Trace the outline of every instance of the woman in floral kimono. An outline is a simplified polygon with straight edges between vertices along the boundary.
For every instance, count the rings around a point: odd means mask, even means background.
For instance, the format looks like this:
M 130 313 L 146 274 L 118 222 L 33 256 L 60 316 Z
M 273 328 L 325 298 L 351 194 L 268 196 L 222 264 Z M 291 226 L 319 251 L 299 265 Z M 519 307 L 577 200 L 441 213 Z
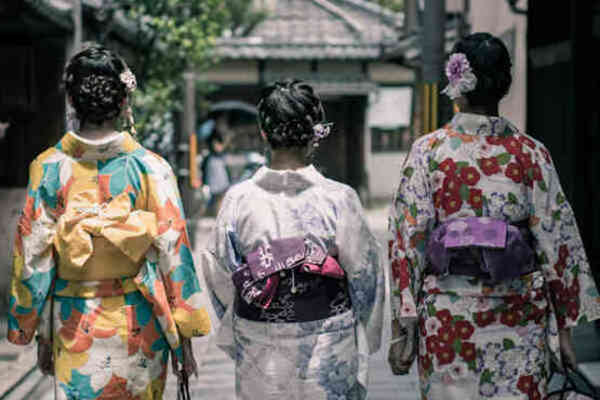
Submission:
M 170 167 L 163 159 L 140 146 L 128 133 L 115 131 L 116 121 L 127 110 L 128 94 L 135 89 L 135 77 L 120 58 L 103 47 L 93 46 L 75 55 L 68 63 L 65 74 L 66 90 L 81 126 L 79 132 L 68 132 L 57 145 L 43 152 L 31 164 L 26 203 L 18 225 L 11 288 L 8 339 L 15 344 L 27 345 L 35 335 L 38 342 L 38 363 L 43 372 L 55 374 L 55 399 L 161 399 L 165 383 L 169 353 L 173 352 L 189 374 L 196 370 L 188 338 L 209 333 L 210 322 L 201 297 L 175 178 Z
M 498 114 L 498 103 L 508 91 L 511 81 L 511 63 L 508 52 L 500 40 L 488 34 L 469 35 L 455 45 L 446 69 L 449 84 L 445 91 L 461 110 L 446 127 L 420 138 L 414 143 L 402 169 L 400 185 L 393 203 L 390 227 L 394 236 L 390 244 L 391 267 L 395 285 L 393 300 L 393 338 L 389 358 L 393 371 L 398 374 L 406 373 L 417 354 L 422 399 L 544 399 L 546 394 L 551 354 L 569 364 L 576 364 L 570 336 L 571 327 L 600 318 L 600 302 L 571 207 L 566 200 L 549 153 L 542 143 L 523 133 Z
M 236 362 L 236 392 L 239 399 L 363 399 L 366 395 L 368 356 L 379 348 L 383 314 L 384 284 L 378 245 L 366 223 L 358 196 L 350 187 L 324 177 L 311 165 L 307 165 L 306 156 L 330 130 L 330 124 L 325 124 L 322 104 L 310 85 L 297 81 L 287 81 L 266 87 L 258 106 L 261 133 L 272 149 L 270 167 L 262 167 L 249 179 L 230 188 L 217 218 L 214 240 L 200 261 L 218 314 L 222 321 L 217 342 Z

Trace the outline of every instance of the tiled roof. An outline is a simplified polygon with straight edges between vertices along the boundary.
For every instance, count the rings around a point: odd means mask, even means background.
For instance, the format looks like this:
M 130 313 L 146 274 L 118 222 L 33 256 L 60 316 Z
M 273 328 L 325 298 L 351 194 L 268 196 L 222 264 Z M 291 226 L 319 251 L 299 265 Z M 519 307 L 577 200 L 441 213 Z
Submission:
M 245 37 L 220 38 L 217 42 L 217 54 L 226 59 L 378 59 L 382 53 L 382 47 L 394 43 L 397 39 L 402 21 L 402 14 L 396 14 L 364 0 L 277 0 L 274 10 Z

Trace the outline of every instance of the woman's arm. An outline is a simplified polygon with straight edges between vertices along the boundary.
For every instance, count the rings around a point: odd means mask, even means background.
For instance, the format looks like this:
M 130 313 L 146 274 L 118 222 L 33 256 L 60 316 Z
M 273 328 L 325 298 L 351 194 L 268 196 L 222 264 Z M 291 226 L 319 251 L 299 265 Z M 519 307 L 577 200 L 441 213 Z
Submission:
M 339 254 L 339 260 L 342 267 L 346 272 L 352 304 L 359 323 L 359 327 L 364 333 L 367 339 L 369 354 L 373 354 L 380 348 L 383 323 L 383 316 L 385 297 L 385 288 L 384 273 L 380 247 L 368 225 L 358 196 L 354 190 L 349 189 L 340 207 L 338 226 L 336 230 L 336 242 Z
M 534 153 L 535 160 L 534 171 L 531 188 L 531 208 L 530 227 L 535 239 L 535 248 L 539 265 L 550 288 L 550 296 L 560 331 L 575 327 L 579 322 L 587 322 L 600 318 L 600 301 L 574 215 L 563 191 L 556 171 L 550 155 L 543 145 L 537 143 Z
M 146 275 L 144 282 L 148 288 L 147 293 L 154 293 L 153 298 L 160 308 L 168 307 L 171 320 L 165 316 L 161 319 L 166 335 L 180 335 L 185 338 L 207 335 L 211 327 L 209 315 L 206 308 L 206 300 L 202 292 L 194 264 L 193 255 L 186 228 L 186 220 L 175 176 L 169 166 L 163 162 L 164 171 L 149 175 L 148 209 L 156 214 L 158 227 L 158 234 L 154 241 L 154 245 L 158 251 L 158 256 L 156 262 L 148 262 L 146 266 Z M 154 286 L 158 284 L 158 280 L 162 282 L 168 304 L 164 304 Z M 157 283 L 152 283 L 155 278 Z
M 53 244 L 56 228 L 56 215 L 59 204 L 56 193 L 61 188 L 56 164 L 44 168 L 42 155 L 30 164 L 26 202 L 18 223 L 13 253 L 13 268 L 9 296 L 8 329 L 8 340 L 13 343 L 23 345 L 30 343 L 37 330 L 39 341 L 49 343 L 52 339 L 50 310 L 51 304 L 50 296 L 56 273 L 56 265 L 53 252 Z
M 389 228 L 392 237 L 389 243 L 389 256 L 391 269 L 392 315 L 394 319 L 411 318 L 417 318 L 416 306 L 423 281 L 423 275 L 426 264 L 425 253 L 425 246 L 427 238 L 435 221 L 435 211 L 425 163 L 426 156 L 424 150 L 423 141 L 415 143 L 404 163 L 401 173 L 401 179 L 390 209 Z
M 425 254 L 425 243 L 435 220 L 435 212 L 425 164 L 425 155 L 424 142 L 415 142 L 404 163 L 401 173 L 401 179 L 390 210 L 389 229 L 391 236 L 389 248 L 391 286 L 392 340 L 388 360 L 394 374 L 406 374 L 415 358 L 417 351 L 417 325 L 418 317 L 416 309 L 418 303 L 426 263 Z

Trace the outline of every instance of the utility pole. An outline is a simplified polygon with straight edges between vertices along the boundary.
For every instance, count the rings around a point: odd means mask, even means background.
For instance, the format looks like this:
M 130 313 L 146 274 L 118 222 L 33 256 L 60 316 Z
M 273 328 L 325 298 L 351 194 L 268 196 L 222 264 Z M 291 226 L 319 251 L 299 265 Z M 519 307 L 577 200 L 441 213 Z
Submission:
M 183 73 L 183 79 L 184 83 L 183 88 L 183 113 L 181 120 L 181 133 L 179 136 L 179 149 L 181 152 L 178 175 L 181 179 L 179 180 L 182 200 L 189 218 L 194 214 L 193 200 L 195 185 L 195 168 L 196 146 L 196 76 L 193 70 Z
M 422 46 L 423 112 L 423 133 L 427 133 L 437 129 L 439 125 L 438 121 L 439 109 L 439 83 L 444 69 L 445 49 L 445 26 L 446 19 L 445 4 L 445 0 L 425 0 L 425 5 L 422 34 L 423 39 Z

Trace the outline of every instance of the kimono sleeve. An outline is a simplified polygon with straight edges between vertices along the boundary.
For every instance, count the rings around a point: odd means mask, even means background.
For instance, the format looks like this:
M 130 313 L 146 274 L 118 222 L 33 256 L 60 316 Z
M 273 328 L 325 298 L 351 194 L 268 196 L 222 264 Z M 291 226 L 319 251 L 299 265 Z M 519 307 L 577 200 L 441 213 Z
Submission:
M 359 341 L 365 338 L 369 354 L 373 354 L 380 348 L 385 297 L 385 284 L 381 253 L 379 244 L 367 224 L 359 198 L 354 190 L 349 189 L 344 202 L 341 207 L 336 232 L 336 240 L 339 262 L 346 273 L 352 305 L 355 314 L 358 318 L 358 327 Z
M 200 259 L 200 264 L 215 312 L 220 321 L 220 325 L 213 343 L 235 360 L 237 356 L 237 351 L 234 336 L 234 314 L 235 288 L 232 281 L 232 273 L 242 264 L 240 248 L 236 232 L 236 203 L 233 198 L 230 190 L 226 195 L 219 211 L 211 240 L 206 249 L 201 252 Z
M 236 250 L 239 246 L 237 244 L 235 225 L 235 203 L 229 193 L 225 198 L 217 217 L 211 241 L 207 248 L 201 252 L 201 267 L 206 281 L 213 306 L 218 317 L 221 319 L 231 307 L 233 305 L 235 293 L 235 288 L 232 281 L 232 274 L 241 264 L 240 252 Z
M 36 159 L 30 166 L 26 201 L 18 223 L 13 253 L 13 268 L 9 293 L 8 332 L 8 340 L 14 344 L 25 345 L 31 342 L 37 329 L 42 341 L 51 341 L 51 327 L 50 320 L 51 294 L 56 274 L 56 265 L 53 247 L 53 242 L 56 230 L 55 212 L 58 206 L 57 193 L 59 186 L 58 174 L 53 174 L 53 168 L 46 168 Z
M 391 270 L 391 294 L 392 316 L 396 319 L 417 317 L 416 305 L 423 282 L 423 276 L 426 265 L 425 246 L 428 235 L 435 221 L 435 213 L 432 196 L 427 174 L 426 154 L 422 149 L 422 142 L 415 142 L 403 165 L 399 186 L 396 192 L 390 209 L 389 228 L 392 237 L 389 242 L 389 254 Z
M 154 185 L 150 185 L 148 208 L 157 215 L 158 234 L 154 241 L 154 245 L 158 252 L 158 272 L 163 283 L 170 313 L 179 332 L 183 337 L 202 336 L 208 334 L 210 330 L 210 319 L 205 304 L 205 298 L 202 292 L 194 264 L 192 251 L 187 232 L 185 215 L 175 176 L 169 166 L 165 166 L 165 173 L 151 176 L 154 181 Z M 168 321 L 166 328 L 168 332 L 172 332 L 173 328 Z M 150 282 L 147 286 L 152 287 Z
M 543 146 L 538 145 L 536 156 L 539 167 L 534 166 L 533 183 L 531 199 L 532 214 L 530 220 L 530 227 L 535 239 L 535 247 L 539 265 L 550 288 L 550 296 L 560 329 L 570 328 L 581 322 L 591 321 L 600 318 L 600 298 L 591 271 L 573 211 L 564 194 L 555 168 L 549 153 Z

